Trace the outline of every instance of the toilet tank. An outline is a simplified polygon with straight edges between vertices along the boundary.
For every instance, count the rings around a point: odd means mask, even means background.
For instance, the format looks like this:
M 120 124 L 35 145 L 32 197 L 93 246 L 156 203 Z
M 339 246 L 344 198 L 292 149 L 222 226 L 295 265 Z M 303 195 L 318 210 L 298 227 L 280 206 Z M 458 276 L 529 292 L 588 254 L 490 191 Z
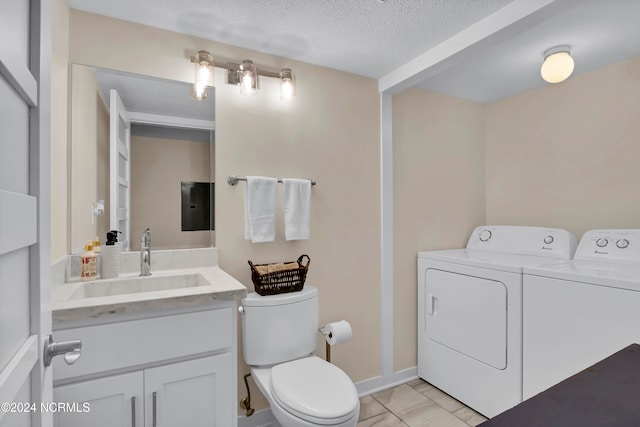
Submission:
M 242 334 L 244 361 L 251 366 L 258 366 L 271 365 L 296 359 L 310 354 L 316 349 L 318 334 L 318 289 L 311 286 L 305 286 L 302 291 L 268 296 L 261 296 L 256 293 L 251 293 L 241 301 L 244 312 L 241 316 L 242 322 Z

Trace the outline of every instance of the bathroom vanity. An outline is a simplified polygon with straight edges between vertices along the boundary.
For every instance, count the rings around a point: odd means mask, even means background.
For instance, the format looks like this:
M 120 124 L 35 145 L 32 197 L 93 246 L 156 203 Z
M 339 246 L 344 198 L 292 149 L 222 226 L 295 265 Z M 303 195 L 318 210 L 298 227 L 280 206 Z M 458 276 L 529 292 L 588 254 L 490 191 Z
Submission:
M 213 425 L 236 426 L 237 369 L 236 314 L 237 299 L 246 296 L 246 288 L 218 267 L 216 249 L 156 251 L 153 258 L 152 276 L 144 277 L 125 273 L 120 278 L 81 283 L 71 280 L 53 287 L 53 336 L 56 341 L 82 340 L 81 357 L 73 365 L 67 365 L 62 358 L 56 358 L 53 363 L 54 401 L 77 405 L 77 410 L 56 412 L 54 424 L 61 427 L 97 425 L 122 426 L 209 426 Z M 206 261 L 199 263 L 185 253 L 194 251 Z M 121 264 L 127 272 L 127 259 Z

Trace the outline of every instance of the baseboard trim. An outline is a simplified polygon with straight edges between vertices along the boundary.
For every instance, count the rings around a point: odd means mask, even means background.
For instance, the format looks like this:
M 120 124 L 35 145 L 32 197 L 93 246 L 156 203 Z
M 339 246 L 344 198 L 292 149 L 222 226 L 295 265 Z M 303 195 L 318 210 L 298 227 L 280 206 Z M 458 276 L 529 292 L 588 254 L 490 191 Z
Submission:
M 356 383 L 356 388 L 360 397 L 364 396 L 408 382 L 418 378 L 417 373 L 417 367 L 412 367 L 393 373 L 392 375 L 385 377 L 380 376 Z M 275 419 L 270 409 L 266 408 L 255 412 L 251 417 L 241 416 L 238 417 L 238 427 L 279 427 L 279 423 Z
M 408 382 L 418 378 L 417 373 L 417 367 L 415 366 L 403 370 L 394 372 L 393 374 L 385 377 L 381 376 L 362 381 L 355 384 L 359 395 L 361 397 Z

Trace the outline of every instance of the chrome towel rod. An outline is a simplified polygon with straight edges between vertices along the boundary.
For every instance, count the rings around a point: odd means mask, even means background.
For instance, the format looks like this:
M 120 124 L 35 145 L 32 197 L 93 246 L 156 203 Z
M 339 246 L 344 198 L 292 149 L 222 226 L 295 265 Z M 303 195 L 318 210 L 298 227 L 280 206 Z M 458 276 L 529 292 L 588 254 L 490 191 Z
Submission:
M 232 176 L 228 176 L 227 181 L 228 184 L 233 186 L 237 185 L 238 181 L 247 181 L 247 178 L 241 178 L 234 175 L 230 175 Z M 311 180 L 311 185 L 315 187 L 316 183 L 314 180 L 309 179 L 310 182 Z M 278 179 L 278 183 L 282 183 L 282 179 Z

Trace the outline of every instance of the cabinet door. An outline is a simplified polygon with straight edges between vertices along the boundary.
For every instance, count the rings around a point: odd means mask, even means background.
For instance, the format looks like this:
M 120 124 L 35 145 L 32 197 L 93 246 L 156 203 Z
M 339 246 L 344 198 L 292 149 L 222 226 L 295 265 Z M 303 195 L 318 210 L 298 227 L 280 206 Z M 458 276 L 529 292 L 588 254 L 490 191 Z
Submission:
M 143 373 L 138 371 L 133 373 L 120 375 L 55 387 L 53 392 L 54 402 L 72 405 L 61 411 L 56 412 L 54 416 L 54 427 L 143 427 Z M 85 401 L 88 405 L 82 406 Z M 72 406 L 75 402 L 77 406 Z
M 236 397 L 232 387 L 234 371 L 231 353 L 224 354 L 193 360 L 145 370 L 145 418 L 147 426 L 162 427 L 184 426 L 195 427 L 226 427 L 235 425 L 236 414 L 234 401 Z

